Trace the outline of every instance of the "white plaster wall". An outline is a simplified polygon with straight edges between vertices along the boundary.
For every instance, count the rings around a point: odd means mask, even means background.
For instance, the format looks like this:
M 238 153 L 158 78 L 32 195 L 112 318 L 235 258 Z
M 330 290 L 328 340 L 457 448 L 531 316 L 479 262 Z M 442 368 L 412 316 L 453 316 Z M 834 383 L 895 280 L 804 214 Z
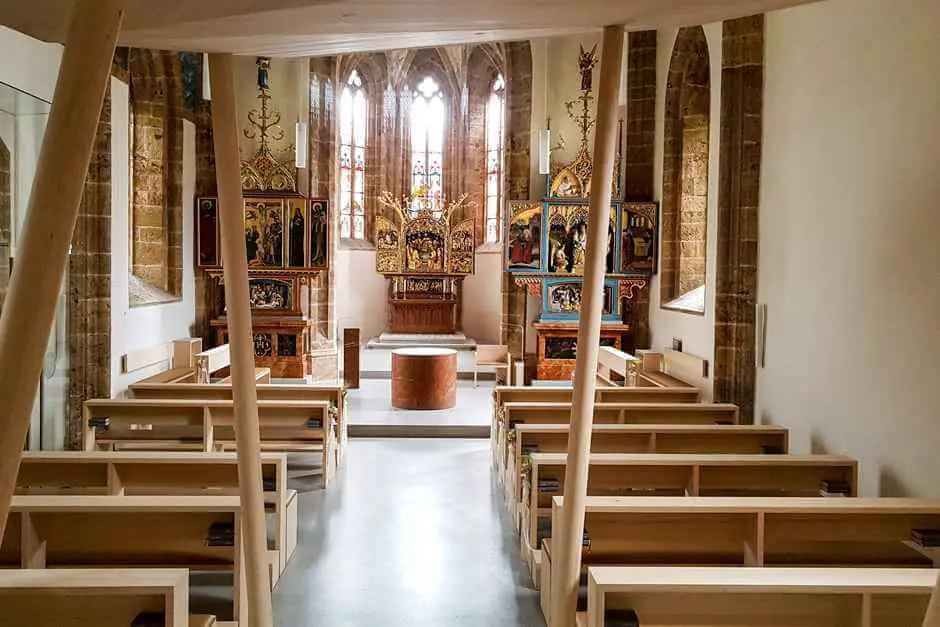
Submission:
M 463 283 L 462 308 L 462 329 L 466 335 L 481 344 L 498 344 L 500 339 L 500 328 L 502 304 L 501 290 L 502 270 L 502 251 L 477 252 L 475 260 L 475 274 L 466 278 Z
M 387 283 L 384 277 L 375 271 L 375 252 L 371 250 L 359 250 L 339 249 L 335 259 L 336 301 L 337 328 L 341 334 L 343 328 L 359 328 L 362 344 L 388 330 L 386 306 Z M 499 252 L 478 252 L 476 256 L 476 273 L 464 280 L 462 326 L 465 334 L 481 343 L 498 343 L 501 306 L 501 286 L 502 258 Z
M 385 330 L 386 314 L 386 281 L 375 269 L 375 250 L 361 250 L 339 249 L 335 256 L 335 293 L 337 332 L 341 336 L 343 328 L 359 328 L 362 344 L 375 337 Z
M 936 35 L 940 6 L 935 0 L 834 0 L 767 15 L 764 138 L 761 196 L 760 301 L 768 305 L 766 368 L 758 370 L 758 411 L 763 420 L 789 426 L 795 452 L 830 451 L 859 459 L 863 495 L 940 496 L 940 419 L 940 244 L 940 211 L 936 205 L 940 194 L 940 39 Z
M 52 101 L 63 49 L 61 45 L 44 43 L 4 26 L 0 26 L 0 48 L 3 52 L 3 57 L 0 63 L 0 81 L 48 102 Z
M 711 110 L 709 152 L 709 182 L 707 224 L 706 294 L 705 311 L 703 315 L 661 309 L 659 274 L 652 279 L 650 299 L 651 348 L 658 350 L 671 347 L 673 338 L 682 338 L 683 351 L 708 360 L 711 366 L 714 361 L 714 310 L 716 283 L 718 192 L 721 91 L 722 24 L 715 23 L 704 26 L 709 48 L 711 84 Z M 678 29 L 659 30 L 657 50 L 657 85 L 654 190 L 654 199 L 661 202 L 662 192 L 665 98 L 665 89 L 671 57 Z M 713 387 L 713 367 L 710 366 L 708 384 L 703 390 L 705 398 L 711 399 Z
M 188 121 L 184 121 L 183 167 L 183 260 L 182 299 L 178 302 L 130 308 L 129 303 L 128 278 L 130 270 L 129 264 L 129 92 L 127 84 L 112 77 L 112 219 L 111 230 L 112 264 L 111 308 L 112 314 L 111 345 L 111 395 L 115 396 L 123 393 L 129 384 L 165 369 L 169 364 L 160 364 L 128 374 L 121 373 L 121 357 L 131 350 L 143 349 L 190 336 L 195 319 L 195 296 L 193 248 L 194 238 L 193 199 L 195 194 L 195 126 Z

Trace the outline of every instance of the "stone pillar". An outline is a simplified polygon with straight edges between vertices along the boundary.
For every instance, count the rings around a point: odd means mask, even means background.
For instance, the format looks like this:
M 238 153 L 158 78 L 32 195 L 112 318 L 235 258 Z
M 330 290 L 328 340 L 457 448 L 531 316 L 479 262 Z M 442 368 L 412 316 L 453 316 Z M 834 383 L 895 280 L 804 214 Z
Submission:
M 653 201 L 657 73 L 657 31 L 637 31 L 628 34 L 627 113 L 624 195 L 627 201 Z M 628 323 L 632 326 L 635 348 L 649 348 L 651 339 L 650 332 L 650 289 L 648 285 L 637 291 L 634 299 L 628 302 L 625 311 L 629 313 Z
M 81 449 L 81 424 L 84 400 L 110 397 L 111 310 L 111 99 L 108 91 L 104 99 L 73 238 L 68 270 L 69 397 L 65 447 L 69 449 Z
M 755 310 L 758 285 L 759 203 L 762 135 L 764 16 L 757 15 L 725 22 L 723 28 L 723 52 L 717 272 L 715 347 L 715 401 L 736 403 L 740 408 L 742 421 L 746 423 L 754 419 L 755 385 Z
M 507 87 L 506 146 L 504 152 L 504 161 L 506 168 L 506 186 L 507 194 L 503 197 L 515 200 L 529 200 L 531 196 L 530 184 L 531 166 L 532 69 L 532 59 L 531 46 L 528 41 L 507 43 Z M 542 190 L 537 190 L 536 195 L 542 197 Z

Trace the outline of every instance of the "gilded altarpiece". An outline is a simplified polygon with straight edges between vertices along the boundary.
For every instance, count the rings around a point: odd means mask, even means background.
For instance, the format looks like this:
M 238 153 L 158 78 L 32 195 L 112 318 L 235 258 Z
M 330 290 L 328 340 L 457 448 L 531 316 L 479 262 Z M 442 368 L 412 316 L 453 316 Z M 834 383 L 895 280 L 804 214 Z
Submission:
M 571 380 L 577 357 L 577 330 L 582 301 L 583 278 L 588 247 L 588 219 L 593 170 L 589 141 L 595 122 L 590 113 L 593 101 L 592 80 L 596 58 L 595 51 L 582 50 L 579 61 L 581 75 L 580 96 L 566 104 L 570 116 L 578 126 L 581 135 L 579 149 L 574 161 L 556 169 L 548 180 L 546 195 L 541 202 L 510 201 L 506 215 L 505 267 L 517 284 L 526 288 L 528 294 L 539 298 L 540 314 L 534 326 L 537 336 L 537 377 L 541 380 Z M 624 202 L 620 185 L 620 159 L 618 155 L 611 204 L 606 221 L 605 275 L 601 338 L 601 345 L 632 350 L 632 329 L 624 321 L 624 303 L 633 299 L 636 290 L 645 286 L 656 270 L 658 219 L 658 205 L 652 202 Z
M 460 294 L 463 277 L 474 273 L 474 219 L 454 220 L 468 205 L 465 196 L 450 204 L 432 200 L 421 189 L 413 197 L 399 200 L 386 193 L 381 196 L 381 203 L 395 212 L 397 222 L 383 216 L 376 216 L 376 270 L 388 279 L 387 311 L 389 332 L 413 334 L 453 334 L 459 330 Z
M 310 373 L 308 356 L 312 345 L 313 322 L 310 292 L 314 277 L 328 267 L 329 200 L 319 198 L 310 198 L 298 193 L 294 168 L 276 158 L 269 144 L 285 136 L 279 126 L 280 115 L 271 109 L 267 75 L 268 59 L 258 59 L 259 77 L 259 107 L 250 112 L 246 137 L 259 139 L 260 147 L 251 160 L 242 163 L 241 177 L 244 197 L 244 233 L 249 274 L 249 293 L 256 367 L 269 367 L 274 378 L 303 378 Z M 196 233 L 198 265 L 219 281 L 223 280 L 218 201 L 215 197 L 197 198 Z M 225 313 L 210 322 L 216 344 L 226 344 L 230 337 Z

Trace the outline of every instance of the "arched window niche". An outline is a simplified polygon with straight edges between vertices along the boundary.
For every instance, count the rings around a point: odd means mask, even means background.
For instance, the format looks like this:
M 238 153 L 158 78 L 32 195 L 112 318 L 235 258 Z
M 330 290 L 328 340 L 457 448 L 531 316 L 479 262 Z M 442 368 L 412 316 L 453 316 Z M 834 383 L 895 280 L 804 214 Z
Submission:
M 663 308 L 699 314 L 704 314 L 706 276 L 710 107 L 710 67 L 708 46 L 703 27 L 697 26 L 680 29 L 673 49 L 666 86 L 662 207 L 662 226 L 661 302 Z
M 423 75 L 414 86 L 410 111 L 411 149 L 411 193 L 426 193 L 433 206 L 439 208 L 444 189 L 444 152 L 447 112 L 444 97 L 440 83 L 432 75 Z M 416 199 L 412 209 L 416 213 L 420 207 L 420 201 Z M 435 214 L 440 215 L 439 209 Z
M 357 70 L 352 70 L 340 94 L 338 111 L 340 138 L 339 163 L 340 182 L 339 197 L 340 219 L 340 237 L 344 239 L 359 240 L 366 240 L 365 197 L 365 185 L 368 101 L 360 74 Z
M 493 82 L 485 110 L 485 125 L 486 175 L 485 188 L 486 198 L 484 220 L 485 218 L 485 243 L 492 244 L 500 241 L 500 228 L 503 192 L 504 165 L 505 105 L 505 81 L 502 74 L 498 74 Z

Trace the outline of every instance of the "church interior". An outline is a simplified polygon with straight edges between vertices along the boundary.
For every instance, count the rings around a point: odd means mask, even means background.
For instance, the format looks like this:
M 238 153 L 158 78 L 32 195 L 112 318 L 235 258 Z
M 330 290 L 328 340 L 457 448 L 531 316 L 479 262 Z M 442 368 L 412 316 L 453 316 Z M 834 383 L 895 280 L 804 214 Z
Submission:
M 282 627 L 940 627 L 940 246 L 940 176 L 940 4 L 934 0 L 589 0 L 585 2 L 218 0 L 1 0 L 0 28 L 0 627 Z

